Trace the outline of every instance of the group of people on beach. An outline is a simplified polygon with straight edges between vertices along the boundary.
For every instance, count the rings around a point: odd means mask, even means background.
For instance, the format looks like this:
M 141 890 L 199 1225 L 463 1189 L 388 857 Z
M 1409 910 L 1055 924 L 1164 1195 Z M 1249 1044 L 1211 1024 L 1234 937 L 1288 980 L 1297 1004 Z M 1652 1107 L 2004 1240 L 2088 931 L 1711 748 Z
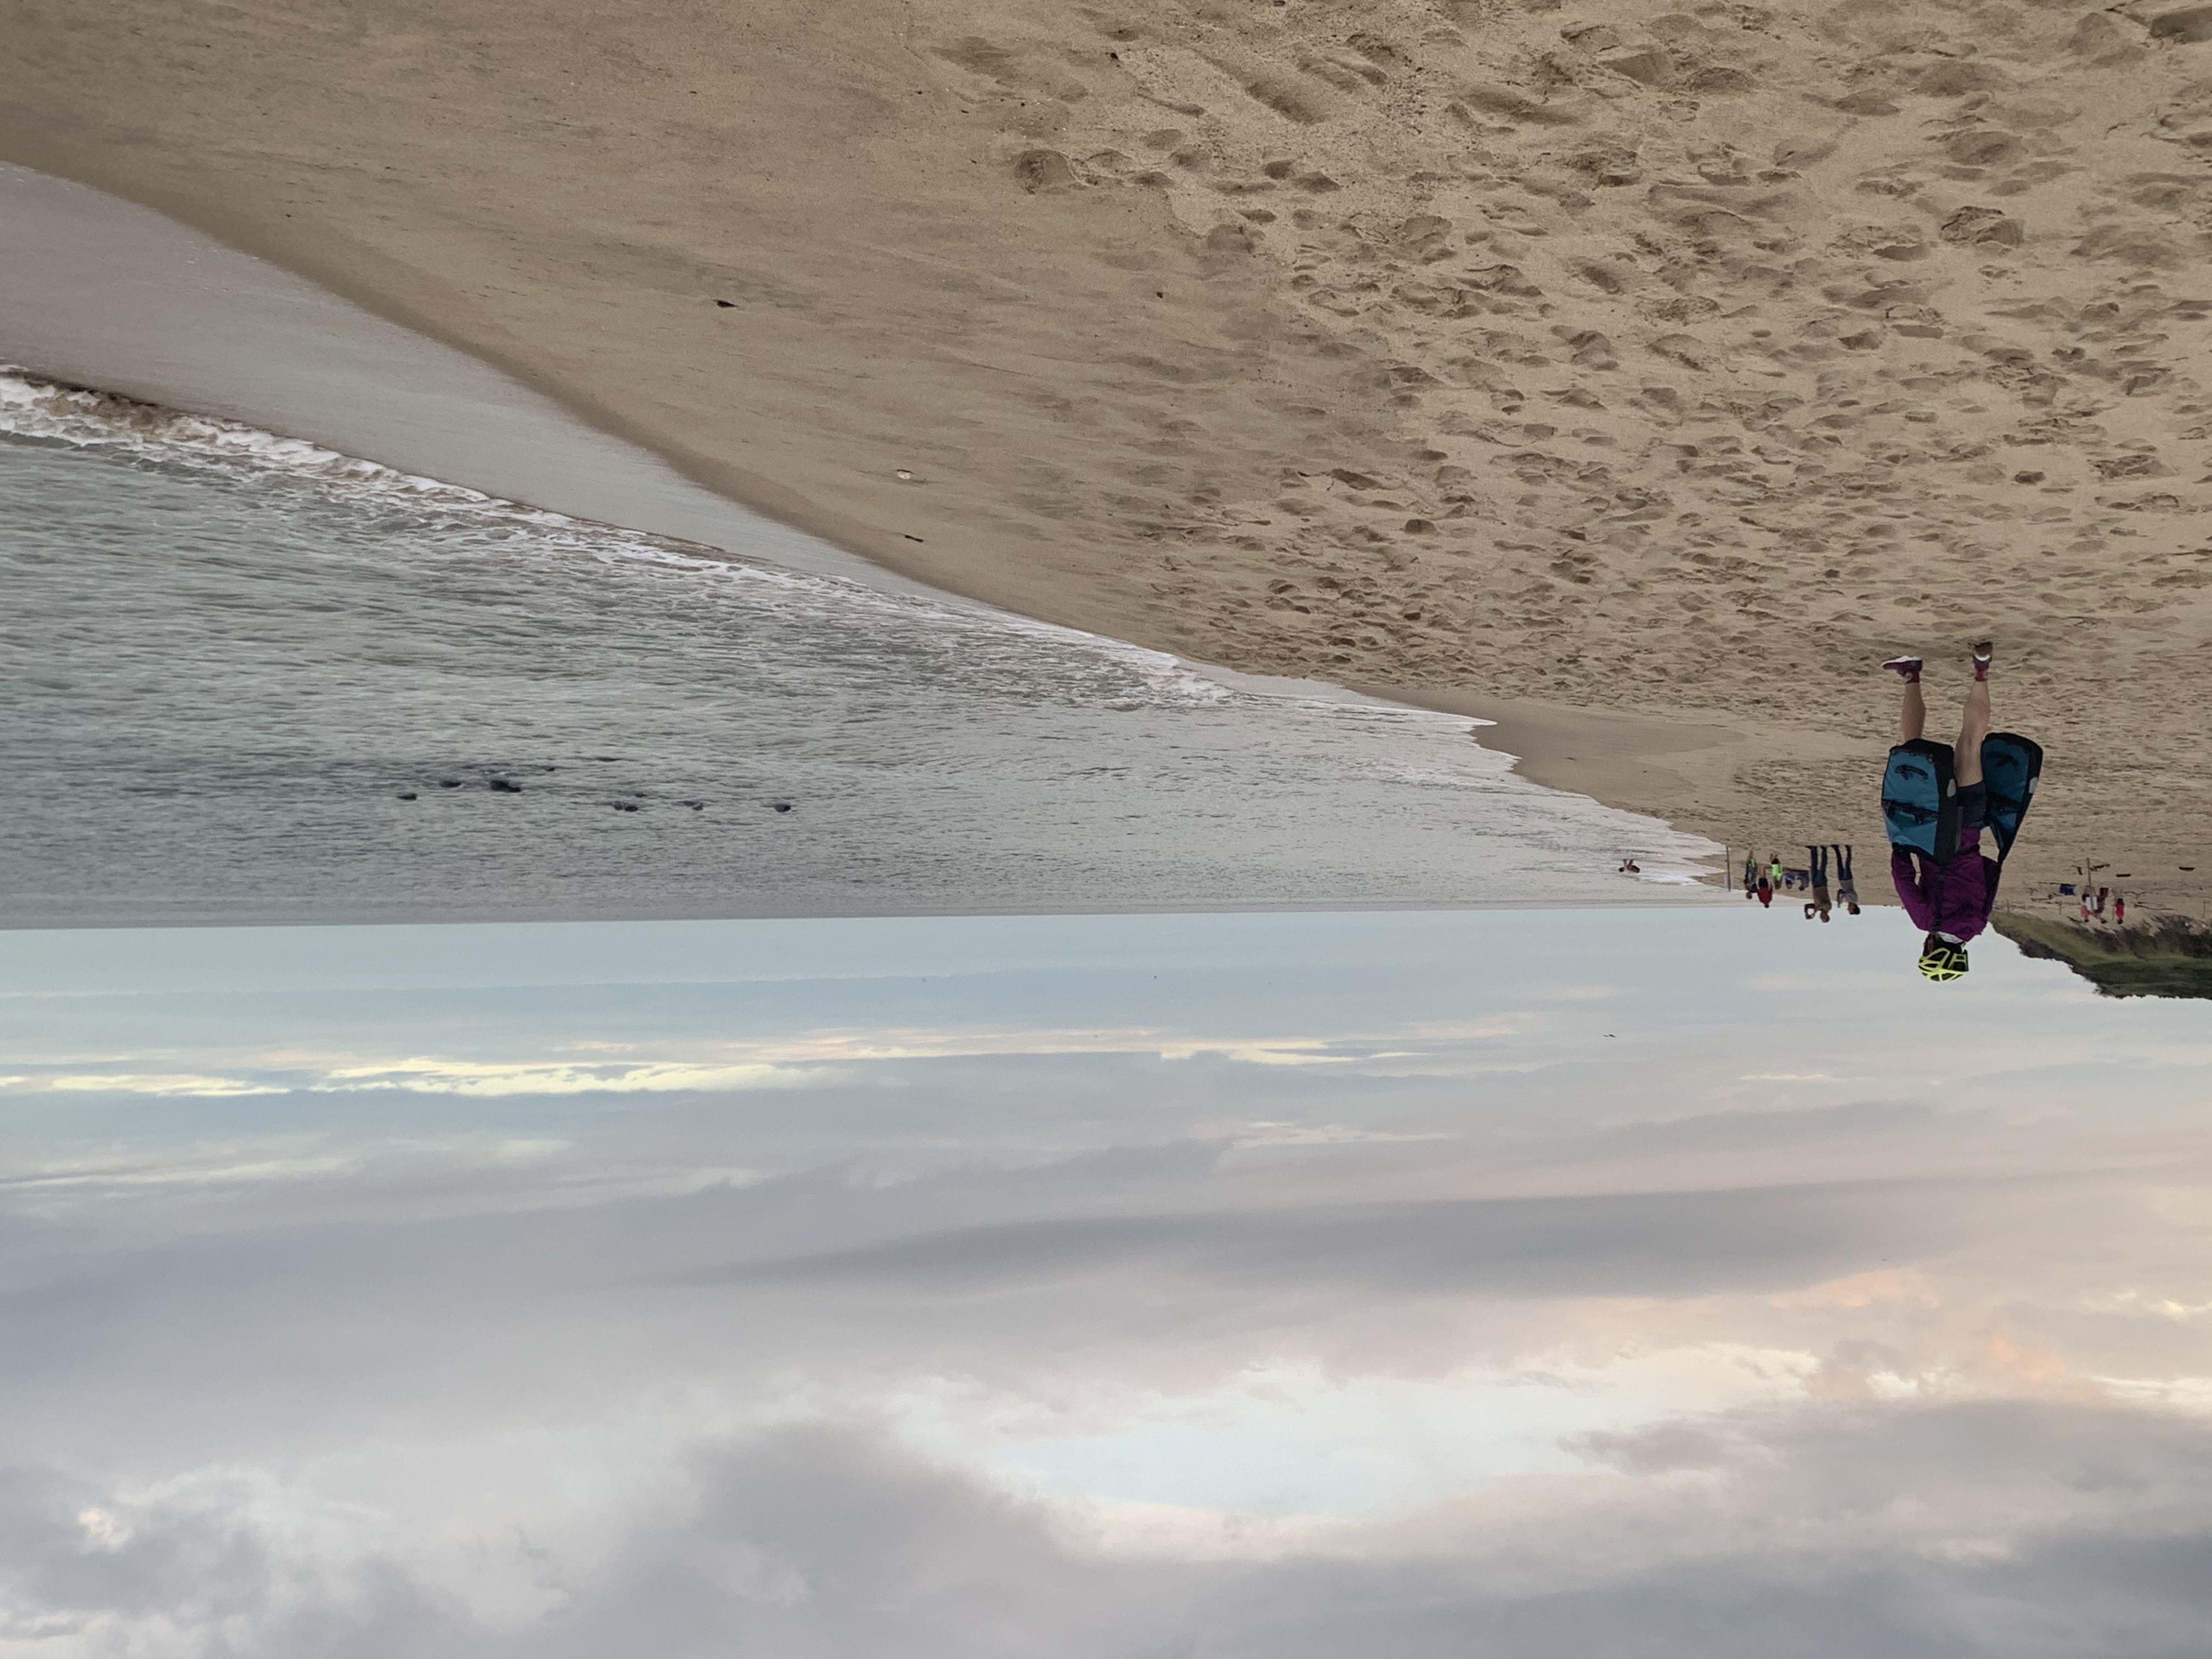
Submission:
M 1770 909 L 1777 894 L 1796 890 L 1811 895 L 1802 905 L 1804 919 L 1828 922 L 1835 905 L 1840 902 L 1850 915 L 1861 915 L 1861 906 L 1853 873 L 1853 847 L 1847 842 L 1807 846 L 1808 860 L 1802 866 L 1784 866 L 1778 854 L 1771 854 L 1765 866 L 1747 854 L 1743 871 L 1744 896 Z M 1831 872 L 1834 877 L 1832 893 Z
M 2057 889 L 2061 897 L 2077 897 L 2081 920 L 2084 924 L 2110 921 L 2116 926 L 2124 926 L 2126 919 L 2126 902 L 2124 896 L 2106 885 L 2093 886 L 2086 881 L 2080 883 L 2061 883 Z

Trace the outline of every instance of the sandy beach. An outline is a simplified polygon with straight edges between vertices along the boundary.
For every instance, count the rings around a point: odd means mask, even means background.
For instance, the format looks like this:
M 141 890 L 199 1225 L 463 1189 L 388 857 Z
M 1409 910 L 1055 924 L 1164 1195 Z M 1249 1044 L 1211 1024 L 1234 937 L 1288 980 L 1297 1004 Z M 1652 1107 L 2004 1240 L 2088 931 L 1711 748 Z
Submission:
M 2194 905 L 2208 784 L 2205 697 L 2191 671 L 2208 641 L 2203 330 L 2212 7 L 1578 6 L 1488 0 L 1073 9 L 962 0 L 722 10 L 457 3 L 374 16 L 326 3 L 202 9 L 27 0 L 12 15 L 0 156 L 150 205 L 494 364 L 708 488 L 922 580 L 1033 615 L 1249 672 L 1315 677 L 1490 719 L 1530 775 L 1741 846 L 1879 837 L 1870 787 L 1895 690 L 1870 665 L 1899 648 L 1926 652 L 1937 730 L 1976 636 L 2001 641 L 1997 718 L 2050 750 L 2045 791 L 2009 881 L 2043 882 L 2094 854 L 2157 902 Z

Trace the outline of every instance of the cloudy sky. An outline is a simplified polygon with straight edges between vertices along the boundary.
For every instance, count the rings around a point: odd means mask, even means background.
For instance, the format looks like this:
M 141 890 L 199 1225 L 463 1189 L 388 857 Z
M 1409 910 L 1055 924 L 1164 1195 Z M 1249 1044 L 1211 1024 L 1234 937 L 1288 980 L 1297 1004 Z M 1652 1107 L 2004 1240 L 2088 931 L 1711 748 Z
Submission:
M 2114 1001 L 1993 941 L 1958 986 L 1926 986 L 1901 918 L 1882 912 L 1831 926 L 1715 909 L 0 933 L 0 1656 L 2199 1656 L 2212 1610 L 2212 1206 L 2207 1206 L 2212 1030 L 2203 1004 Z

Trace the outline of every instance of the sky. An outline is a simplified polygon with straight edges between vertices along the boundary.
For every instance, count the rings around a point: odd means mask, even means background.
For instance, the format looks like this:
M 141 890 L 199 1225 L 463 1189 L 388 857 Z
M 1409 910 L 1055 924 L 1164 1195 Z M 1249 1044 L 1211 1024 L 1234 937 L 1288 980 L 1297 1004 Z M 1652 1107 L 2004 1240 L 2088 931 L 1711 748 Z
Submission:
M 1880 910 L 1826 927 L 1725 908 L 0 933 L 0 1656 L 2197 1656 L 2212 1607 L 2212 1207 L 2206 1205 L 2212 1031 L 2201 1003 L 2114 1000 L 1991 939 L 1954 986 L 1922 981 L 1904 919 Z

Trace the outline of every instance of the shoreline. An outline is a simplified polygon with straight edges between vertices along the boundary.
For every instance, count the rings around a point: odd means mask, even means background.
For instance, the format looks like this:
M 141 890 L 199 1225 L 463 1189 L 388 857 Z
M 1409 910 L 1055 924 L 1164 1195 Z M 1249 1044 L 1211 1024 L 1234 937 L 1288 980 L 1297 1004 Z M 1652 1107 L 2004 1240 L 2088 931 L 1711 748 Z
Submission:
M 401 295 L 422 277 L 392 266 L 384 284 L 367 275 L 391 264 L 362 244 L 329 249 L 313 236 L 274 237 L 252 215 L 213 209 L 204 198 L 127 189 L 124 182 L 82 166 L 69 147 L 9 129 L 0 120 L 0 193 L 8 191 L 13 172 L 101 198 L 107 228 L 118 236 L 161 245 L 166 262 L 204 260 L 209 248 L 276 274 L 360 314 L 344 318 L 337 307 L 324 307 L 319 327 L 352 331 L 365 321 L 392 331 L 381 343 L 390 345 L 403 335 L 436 351 L 415 353 L 414 372 L 446 379 L 457 358 L 506 384 L 506 413 L 532 417 L 532 435 L 541 442 L 551 437 L 550 425 L 529 403 L 541 401 L 586 433 L 653 460 L 672 475 L 659 488 L 676 483 L 769 529 L 816 542 L 868 572 L 865 578 L 844 563 L 825 572 L 964 599 L 1088 632 L 1097 631 L 1057 616 L 1006 604 L 988 592 L 969 591 L 937 572 L 921 572 L 886 534 L 775 483 L 763 475 L 672 443 L 581 392 L 546 375 L 525 356 L 465 336 L 444 325 L 435 307 L 410 302 Z M 470 485 L 511 499 L 544 506 L 539 496 L 564 489 L 558 471 L 548 468 L 537 491 Z M 577 511 L 573 515 L 722 546 L 713 536 L 664 531 L 605 512 Z M 224 409 L 197 410 L 322 442 L 315 434 Z M 334 439 L 329 447 L 410 471 L 422 470 Z M 495 472 L 507 471 L 520 458 L 475 453 L 470 459 Z M 138 396 L 127 386 L 106 378 L 85 382 L 89 388 Z M 125 225 L 114 210 L 133 210 L 157 222 Z M 404 443 L 402 434 L 386 427 L 372 441 L 385 446 Z M 143 401 L 182 407 L 177 398 L 148 394 Z M 82 226 L 95 217 L 80 204 L 72 215 Z M 612 471 L 611 457 L 593 457 L 601 471 Z M 714 515 L 687 501 L 690 512 L 712 521 Z M 183 251 L 194 239 L 209 247 L 192 252 Z M 246 272 L 241 263 L 228 264 L 227 274 Z M 296 292 L 282 296 L 291 305 L 303 297 Z M 337 410 L 319 410 L 324 425 Z M 602 490 L 614 480 L 595 479 Z M 453 376 L 457 387 L 471 377 Z M 21 198 L 7 204 L 20 211 Z M 431 364 L 433 355 L 450 361 Z
M 650 449 L 611 433 L 506 371 L 301 274 L 167 216 L 87 185 L 0 161 L 0 209 L 15 233 L 0 249 L 0 359 L 48 379 L 169 409 L 209 415 L 510 501 L 897 592 L 938 592 L 700 485 Z
M 704 486 L 690 469 L 451 343 L 422 333 L 295 271 L 155 210 L 82 183 L 0 162 L 0 202 L 19 233 L 0 253 L 9 307 L 0 318 L 0 360 L 54 380 L 240 422 L 418 475 L 568 514 L 896 592 L 973 605 L 1093 635 L 1095 630 L 973 592 L 939 587 Z M 1633 762 L 1632 747 L 1665 755 L 1729 748 L 1741 734 L 1711 727 L 1462 692 L 1255 676 L 1169 651 L 1199 672 L 1267 690 L 1430 709 L 1477 720 L 1474 738 L 1532 782 L 1705 833 L 1626 800 L 1708 783 Z

